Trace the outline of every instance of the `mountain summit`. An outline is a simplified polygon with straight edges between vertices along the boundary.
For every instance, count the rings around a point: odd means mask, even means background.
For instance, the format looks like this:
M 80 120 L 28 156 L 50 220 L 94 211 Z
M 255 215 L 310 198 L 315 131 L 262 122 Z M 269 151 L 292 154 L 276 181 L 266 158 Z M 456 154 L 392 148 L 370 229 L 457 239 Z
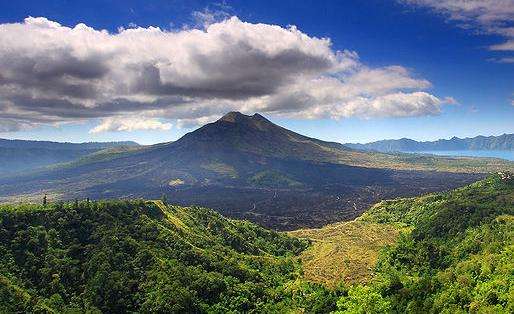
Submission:
M 332 158 L 334 154 L 333 150 L 350 150 L 339 143 L 323 141 L 305 136 L 286 129 L 273 123 L 261 115 L 257 113 L 251 116 L 243 114 L 239 112 L 229 112 L 215 122 L 206 125 L 186 135 L 174 143 L 173 146 L 191 149 L 212 150 L 216 149 L 248 152 L 263 155 L 270 157 L 286 157 L 298 159 L 318 160 L 323 159 Z
M 452 188 L 469 182 L 482 175 L 423 172 L 417 170 L 437 165 L 437 160 L 420 157 L 413 161 L 400 156 L 354 151 L 338 143 L 328 142 L 308 137 L 278 126 L 258 113 L 251 116 L 236 112 L 230 112 L 214 122 L 203 126 L 174 142 L 143 147 L 131 150 L 112 151 L 94 154 L 77 161 L 36 173 L 7 178 L 0 178 L 0 200 L 15 198 L 22 193 L 41 199 L 43 194 L 61 198 L 127 198 L 142 197 L 156 199 L 166 194 L 173 203 L 202 205 L 216 209 L 232 217 L 249 219 L 279 229 L 320 226 L 329 222 L 353 218 L 371 204 L 379 200 L 396 196 L 406 196 Z M 452 163 L 445 160 L 445 166 Z M 472 162 L 469 166 L 476 168 Z
M 221 117 L 218 121 L 223 121 L 235 123 L 244 122 L 256 122 L 258 121 L 271 123 L 271 122 L 261 115 L 257 113 L 251 116 L 250 115 L 246 115 L 236 111 L 233 111 L 228 113 Z

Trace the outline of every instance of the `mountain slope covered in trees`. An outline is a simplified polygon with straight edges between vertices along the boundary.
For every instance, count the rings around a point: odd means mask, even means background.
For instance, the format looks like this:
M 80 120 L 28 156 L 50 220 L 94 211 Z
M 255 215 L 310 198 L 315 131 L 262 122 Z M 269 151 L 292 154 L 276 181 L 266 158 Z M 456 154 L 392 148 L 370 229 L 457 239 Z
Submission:
M 356 149 L 377 151 L 384 152 L 404 152 L 427 151 L 432 151 L 445 150 L 449 151 L 456 150 L 505 150 L 509 151 L 514 150 L 514 134 L 505 134 L 498 136 L 478 136 L 471 138 L 462 138 L 454 137 L 448 140 L 442 139 L 435 141 L 427 141 L 421 142 L 406 138 L 394 140 L 382 140 L 364 144 L 350 143 L 344 144 L 345 146 Z
M 513 313 L 514 306 L 514 174 L 502 173 L 457 190 L 415 198 L 384 201 L 369 210 L 356 221 L 365 224 L 381 224 L 385 228 L 391 226 L 403 231 L 396 242 L 381 252 L 373 273 L 373 279 L 367 285 L 361 284 L 352 286 L 338 302 L 338 306 L 341 311 L 357 312 L 428 313 Z
M 300 281 L 300 264 L 293 257 L 307 246 L 308 242 L 264 229 L 248 222 L 229 220 L 207 208 L 168 206 L 159 201 L 121 201 L 91 202 L 83 201 L 65 204 L 1 206 L 0 214 L 0 312 L 102 312 L 106 313 L 139 311 L 164 313 L 249 311 L 270 312 L 296 308 L 325 309 L 334 308 L 335 295 L 320 286 Z M 294 299 L 295 294 L 302 295 L 303 299 Z

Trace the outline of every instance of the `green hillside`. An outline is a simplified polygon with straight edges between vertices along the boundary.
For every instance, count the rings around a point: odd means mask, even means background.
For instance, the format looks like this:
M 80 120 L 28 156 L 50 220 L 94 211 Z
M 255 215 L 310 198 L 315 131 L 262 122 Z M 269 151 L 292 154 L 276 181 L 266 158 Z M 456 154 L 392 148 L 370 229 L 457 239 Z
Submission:
M 41 170 L 48 166 L 76 160 L 85 156 L 99 152 L 106 154 L 121 150 L 135 149 L 140 146 L 134 142 L 99 142 L 77 143 L 65 143 L 42 141 L 14 140 L 0 139 L 0 176 L 18 174 L 23 171 L 27 172 L 37 169 Z
M 513 313 L 514 307 L 514 175 L 503 173 L 454 191 L 415 198 L 384 201 L 367 211 L 358 221 L 391 225 L 401 228 L 406 227 L 412 231 L 402 233 L 396 243 L 382 251 L 375 269 L 375 276 L 368 286 L 359 285 L 353 286 L 345 297 L 341 298 L 338 303 L 339 309 L 351 312 L 358 312 L 364 309 L 371 312 L 422 313 Z
M 301 258 L 305 280 L 321 283 L 342 295 L 337 304 L 341 313 L 512 313 L 514 309 L 514 175 L 503 173 L 453 191 L 412 198 L 399 199 L 380 202 L 354 221 L 331 224 L 319 229 L 307 229 L 288 232 L 293 236 L 310 239 L 313 244 L 301 253 Z
M 264 229 L 248 222 L 229 220 L 209 209 L 194 207 L 165 206 L 162 202 L 129 201 L 85 202 L 56 204 L 45 206 L 31 205 L 2 206 L 0 212 L 0 313 L 25 312 L 105 312 L 217 312 L 244 311 L 275 312 L 285 309 L 306 308 L 312 310 L 334 308 L 335 300 L 334 294 L 319 286 L 302 282 L 300 265 L 294 256 L 307 246 L 308 242 Z M 296 294 L 303 295 L 301 299 L 294 298 Z
M 514 309 L 514 176 L 504 172 L 454 191 L 380 202 L 355 221 L 329 225 L 323 228 L 295 231 L 288 235 L 267 230 L 248 222 L 227 219 L 211 210 L 199 207 L 183 207 L 166 205 L 160 201 L 113 201 L 62 203 L 46 205 L 3 205 L 0 211 L 0 312 L 91 312 L 188 312 L 323 313 L 334 311 L 349 313 L 512 313 Z

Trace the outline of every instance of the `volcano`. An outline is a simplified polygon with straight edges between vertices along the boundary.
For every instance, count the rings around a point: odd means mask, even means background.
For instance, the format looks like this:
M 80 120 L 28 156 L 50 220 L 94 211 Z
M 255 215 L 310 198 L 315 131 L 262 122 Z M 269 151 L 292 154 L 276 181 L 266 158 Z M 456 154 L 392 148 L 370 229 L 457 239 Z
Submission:
M 274 124 L 260 114 L 248 115 L 237 112 L 230 112 L 215 122 L 205 125 L 174 142 L 145 146 L 130 150 L 102 151 L 73 162 L 30 174 L 0 179 L 0 196 L 2 200 L 13 200 L 21 197 L 39 199 L 44 193 L 55 199 L 92 198 L 158 198 L 165 194 L 170 203 L 185 205 L 200 205 L 213 208 L 228 216 L 248 219 L 272 228 L 283 230 L 305 227 L 316 227 L 331 222 L 354 218 L 369 206 L 382 199 L 400 196 L 412 196 L 457 187 L 481 178 L 482 174 L 427 171 L 418 170 L 419 166 L 391 155 L 353 150 L 339 143 L 322 141 L 299 134 Z

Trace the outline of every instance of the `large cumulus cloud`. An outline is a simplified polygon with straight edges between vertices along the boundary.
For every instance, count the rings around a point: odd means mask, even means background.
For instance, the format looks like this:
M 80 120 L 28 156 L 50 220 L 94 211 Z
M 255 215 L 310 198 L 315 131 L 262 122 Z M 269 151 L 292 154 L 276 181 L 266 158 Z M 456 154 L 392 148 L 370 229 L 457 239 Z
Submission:
M 124 121 L 133 119 L 135 114 L 149 123 L 132 124 L 131 130 L 135 128 L 168 129 L 169 125 L 156 119 L 177 120 L 178 125 L 189 126 L 211 120 L 229 110 L 266 113 L 306 118 L 359 116 L 364 117 L 437 115 L 444 101 L 423 91 L 431 86 L 428 81 L 413 76 L 402 66 L 371 68 L 363 64 L 355 52 L 334 50 L 329 39 L 308 36 L 293 26 L 286 28 L 274 25 L 245 23 L 234 17 L 218 22 L 206 24 L 204 28 L 175 31 L 167 31 L 155 27 L 122 29 L 115 33 L 94 29 L 84 24 L 68 27 L 41 17 L 37 18 L 29 17 L 20 23 L 0 24 L 0 131 L 14 131 L 28 126 L 99 118 L 104 119 L 93 132 L 130 129 Z

